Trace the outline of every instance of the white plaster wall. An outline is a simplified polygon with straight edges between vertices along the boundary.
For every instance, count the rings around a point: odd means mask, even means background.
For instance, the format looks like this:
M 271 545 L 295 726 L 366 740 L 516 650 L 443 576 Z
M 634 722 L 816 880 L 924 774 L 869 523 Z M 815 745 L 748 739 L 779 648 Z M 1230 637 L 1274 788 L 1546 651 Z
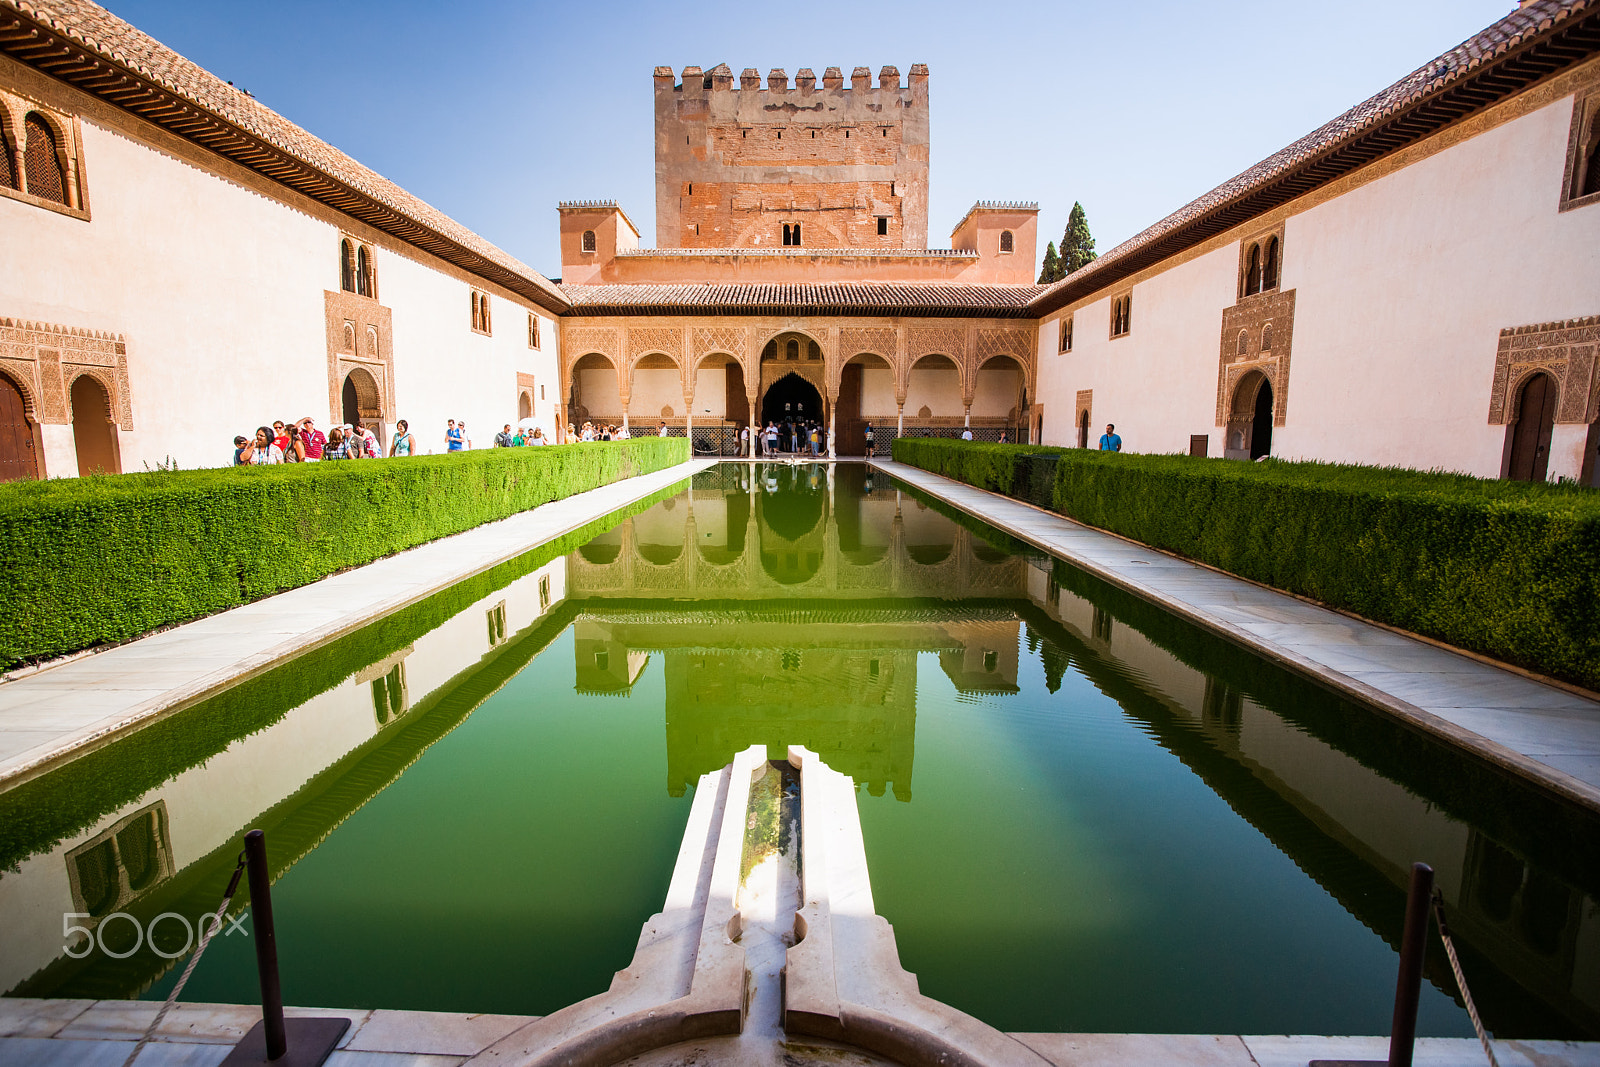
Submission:
M 609 417 L 621 414 L 622 408 L 615 371 L 609 366 L 577 370 L 579 400 L 592 417 L 601 416 Z M 577 428 L 581 430 L 581 422 Z
M 898 412 L 895 397 L 895 374 L 891 367 L 864 367 L 862 371 L 862 386 L 861 409 L 863 416 L 886 418 L 894 418 Z
M 960 416 L 964 414 L 959 370 L 954 367 L 929 367 L 924 365 L 912 368 L 909 375 L 905 413 L 908 418 L 916 417 L 924 405 L 929 406 L 932 417 L 945 416 Z
M 695 419 L 722 419 L 726 417 L 727 407 L 726 387 L 727 371 L 725 366 L 719 367 L 700 367 L 696 373 L 696 386 L 693 415 Z
M 1018 372 L 1011 368 L 985 368 L 978 371 L 975 381 L 974 402 L 971 411 L 972 416 L 1006 416 L 1017 406 L 1020 398 L 1020 381 Z
M 1297 302 L 1285 425 L 1274 430 L 1273 453 L 1278 456 L 1458 470 L 1489 477 L 1499 476 L 1506 429 L 1486 422 L 1500 329 L 1600 313 L 1600 206 L 1557 211 L 1574 100 L 1569 96 L 1287 219 L 1281 289 L 1295 289 Z M 1075 310 L 1074 352 L 1057 353 L 1061 312 L 1042 323 L 1038 334 L 1039 398 L 1045 406 L 1045 443 L 1075 444 L 1073 417 L 1077 390 L 1093 389 L 1091 444 L 1107 422 L 1115 422 L 1128 452 L 1187 451 L 1189 434 L 1209 433 L 1211 456 L 1222 454 L 1222 436 L 1214 421 L 1222 309 L 1234 304 L 1239 244 L 1234 241 L 1134 286 L 1131 334 L 1108 340 L 1110 294 Z M 1556 428 L 1549 477 L 1577 475 L 1583 440 L 1579 428 Z
M 663 406 L 670 406 L 675 414 L 681 417 L 684 413 L 681 376 L 675 368 L 635 369 L 630 398 L 630 416 L 634 419 L 654 420 L 659 418 Z
M 183 468 L 231 463 L 233 437 L 268 422 L 312 415 L 323 428 L 336 421 L 328 399 L 324 290 L 337 290 L 339 224 L 236 184 L 83 117 L 81 127 L 91 220 L 85 221 L 8 199 L 0 200 L 0 275 L 6 279 L 0 315 L 125 334 L 134 429 L 118 434 L 123 470 L 134 472 L 171 455 Z M 518 370 L 555 382 L 556 328 L 546 316 L 540 352 L 527 348 L 526 305 L 491 289 L 495 337 L 484 338 L 470 331 L 469 282 L 418 252 L 373 240 L 382 303 L 393 309 L 396 410 L 386 419 L 409 418 L 423 452 L 443 450 L 444 418 L 466 418 L 477 444 L 485 447 L 500 424 L 516 417 L 516 374 Z M 49 475 L 77 474 L 60 448 L 51 450 Z M 549 390 L 536 415 L 551 425 L 555 394 Z

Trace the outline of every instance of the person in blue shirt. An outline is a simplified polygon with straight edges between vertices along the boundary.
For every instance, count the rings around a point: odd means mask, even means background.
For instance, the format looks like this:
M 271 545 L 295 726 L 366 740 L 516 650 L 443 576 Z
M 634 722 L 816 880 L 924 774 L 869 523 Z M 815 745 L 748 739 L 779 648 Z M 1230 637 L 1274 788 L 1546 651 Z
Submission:
M 465 438 L 464 429 L 458 428 L 454 419 L 449 419 L 447 427 L 446 436 L 447 452 L 462 451 Z
M 1114 424 L 1107 424 L 1105 432 L 1099 440 L 1099 450 L 1104 451 L 1120 452 L 1122 445 L 1122 440 L 1114 431 Z

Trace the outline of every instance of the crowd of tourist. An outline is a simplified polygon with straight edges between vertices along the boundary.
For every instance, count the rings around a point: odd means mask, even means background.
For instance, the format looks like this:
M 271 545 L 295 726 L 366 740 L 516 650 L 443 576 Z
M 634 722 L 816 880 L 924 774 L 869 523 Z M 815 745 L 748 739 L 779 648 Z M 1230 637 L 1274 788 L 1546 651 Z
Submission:
M 385 454 L 376 436 L 369 427 L 346 424 L 331 426 L 326 435 L 316 427 L 314 418 L 306 417 L 295 422 L 276 421 L 270 426 L 259 426 L 253 437 L 237 436 L 234 440 L 233 465 L 267 465 L 343 459 L 374 458 Z M 391 456 L 410 456 L 418 451 L 405 419 L 396 423 L 396 433 L 387 454 Z
M 758 454 L 774 455 L 785 454 L 789 455 L 809 453 L 814 456 L 821 456 L 829 451 L 828 430 L 818 420 L 786 419 L 782 421 L 769 421 L 765 428 L 758 430 L 756 442 Z

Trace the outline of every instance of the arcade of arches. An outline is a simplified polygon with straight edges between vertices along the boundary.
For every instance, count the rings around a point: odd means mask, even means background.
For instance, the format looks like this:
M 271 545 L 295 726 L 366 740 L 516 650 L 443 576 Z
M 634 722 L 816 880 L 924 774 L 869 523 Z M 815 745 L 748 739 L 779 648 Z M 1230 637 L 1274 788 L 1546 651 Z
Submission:
M 625 424 L 637 432 L 665 423 L 674 434 L 699 426 L 744 426 L 753 414 L 763 423 L 791 418 L 816 420 L 832 430 L 838 455 L 864 454 L 866 426 L 873 424 L 880 445 L 901 434 L 954 436 L 971 427 L 976 439 L 1036 440 L 1038 410 L 1033 401 L 1035 329 L 1007 320 L 967 319 L 876 319 L 665 316 L 653 318 L 562 318 L 562 407 L 558 423 L 576 428 L 584 422 Z

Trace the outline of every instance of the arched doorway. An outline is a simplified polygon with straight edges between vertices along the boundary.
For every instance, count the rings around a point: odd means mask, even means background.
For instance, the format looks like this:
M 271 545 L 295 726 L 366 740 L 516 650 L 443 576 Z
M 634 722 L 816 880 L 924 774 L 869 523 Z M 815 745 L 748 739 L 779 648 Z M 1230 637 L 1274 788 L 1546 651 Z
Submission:
M 110 399 L 105 387 L 91 375 L 83 374 L 73 381 L 70 391 L 74 440 L 80 477 L 95 473 L 120 473 L 115 425 L 112 421 Z
M 876 418 L 881 441 L 881 430 L 895 423 L 894 371 L 887 359 L 872 353 L 860 353 L 851 357 L 843 367 L 835 415 L 837 439 L 836 451 L 838 455 L 860 456 L 866 453 L 865 426 Z
M 518 417 L 519 421 L 532 418 L 533 409 L 530 395 L 527 391 L 523 391 L 519 394 L 518 409 Z
M 1270 454 L 1272 441 L 1273 423 L 1273 395 L 1271 385 L 1264 380 L 1256 394 L 1252 423 L 1250 458 L 1254 460 Z
M 599 353 L 587 353 L 575 362 L 571 373 L 568 427 L 574 436 L 580 432 L 584 422 L 620 424 L 623 420 L 623 409 L 616 368 L 609 358 Z
M 1555 381 L 1547 374 L 1535 373 L 1519 389 L 1516 421 L 1509 426 L 1510 452 L 1506 476 L 1512 480 L 1545 481 L 1547 474 L 1549 453 L 1558 393 Z
M 367 370 L 358 367 L 349 371 L 342 386 L 341 397 L 341 421 L 353 427 L 366 427 L 372 429 L 379 442 L 380 448 L 386 447 L 383 422 L 384 418 L 377 382 Z
M 39 476 L 33 426 L 27 417 L 25 402 L 20 389 L 6 376 L 0 373 L 0 481 L 31 480 Z
M 1267 377 L 1259 371 L 1252 371 L 1240 379 L 1235 388 L 1229 414 L 1224 455 L 1231 459 L 1256 459 L 1271 453 L 1273 426 L 1273 392 Z
M 1089 441 L 1089 411 L 1085 409 L 1079 413 L 1077 432 L 1077 448 L 1087 448 Z
M 790 373 L 777 380 L 767 390 L 762 400 L 761 416 L 763 425 L 769 421 L 781 423 L 789 418 L 816 420 L 822 420 L 824 415 L 821 395 L 812 383 L 798 374 Z

